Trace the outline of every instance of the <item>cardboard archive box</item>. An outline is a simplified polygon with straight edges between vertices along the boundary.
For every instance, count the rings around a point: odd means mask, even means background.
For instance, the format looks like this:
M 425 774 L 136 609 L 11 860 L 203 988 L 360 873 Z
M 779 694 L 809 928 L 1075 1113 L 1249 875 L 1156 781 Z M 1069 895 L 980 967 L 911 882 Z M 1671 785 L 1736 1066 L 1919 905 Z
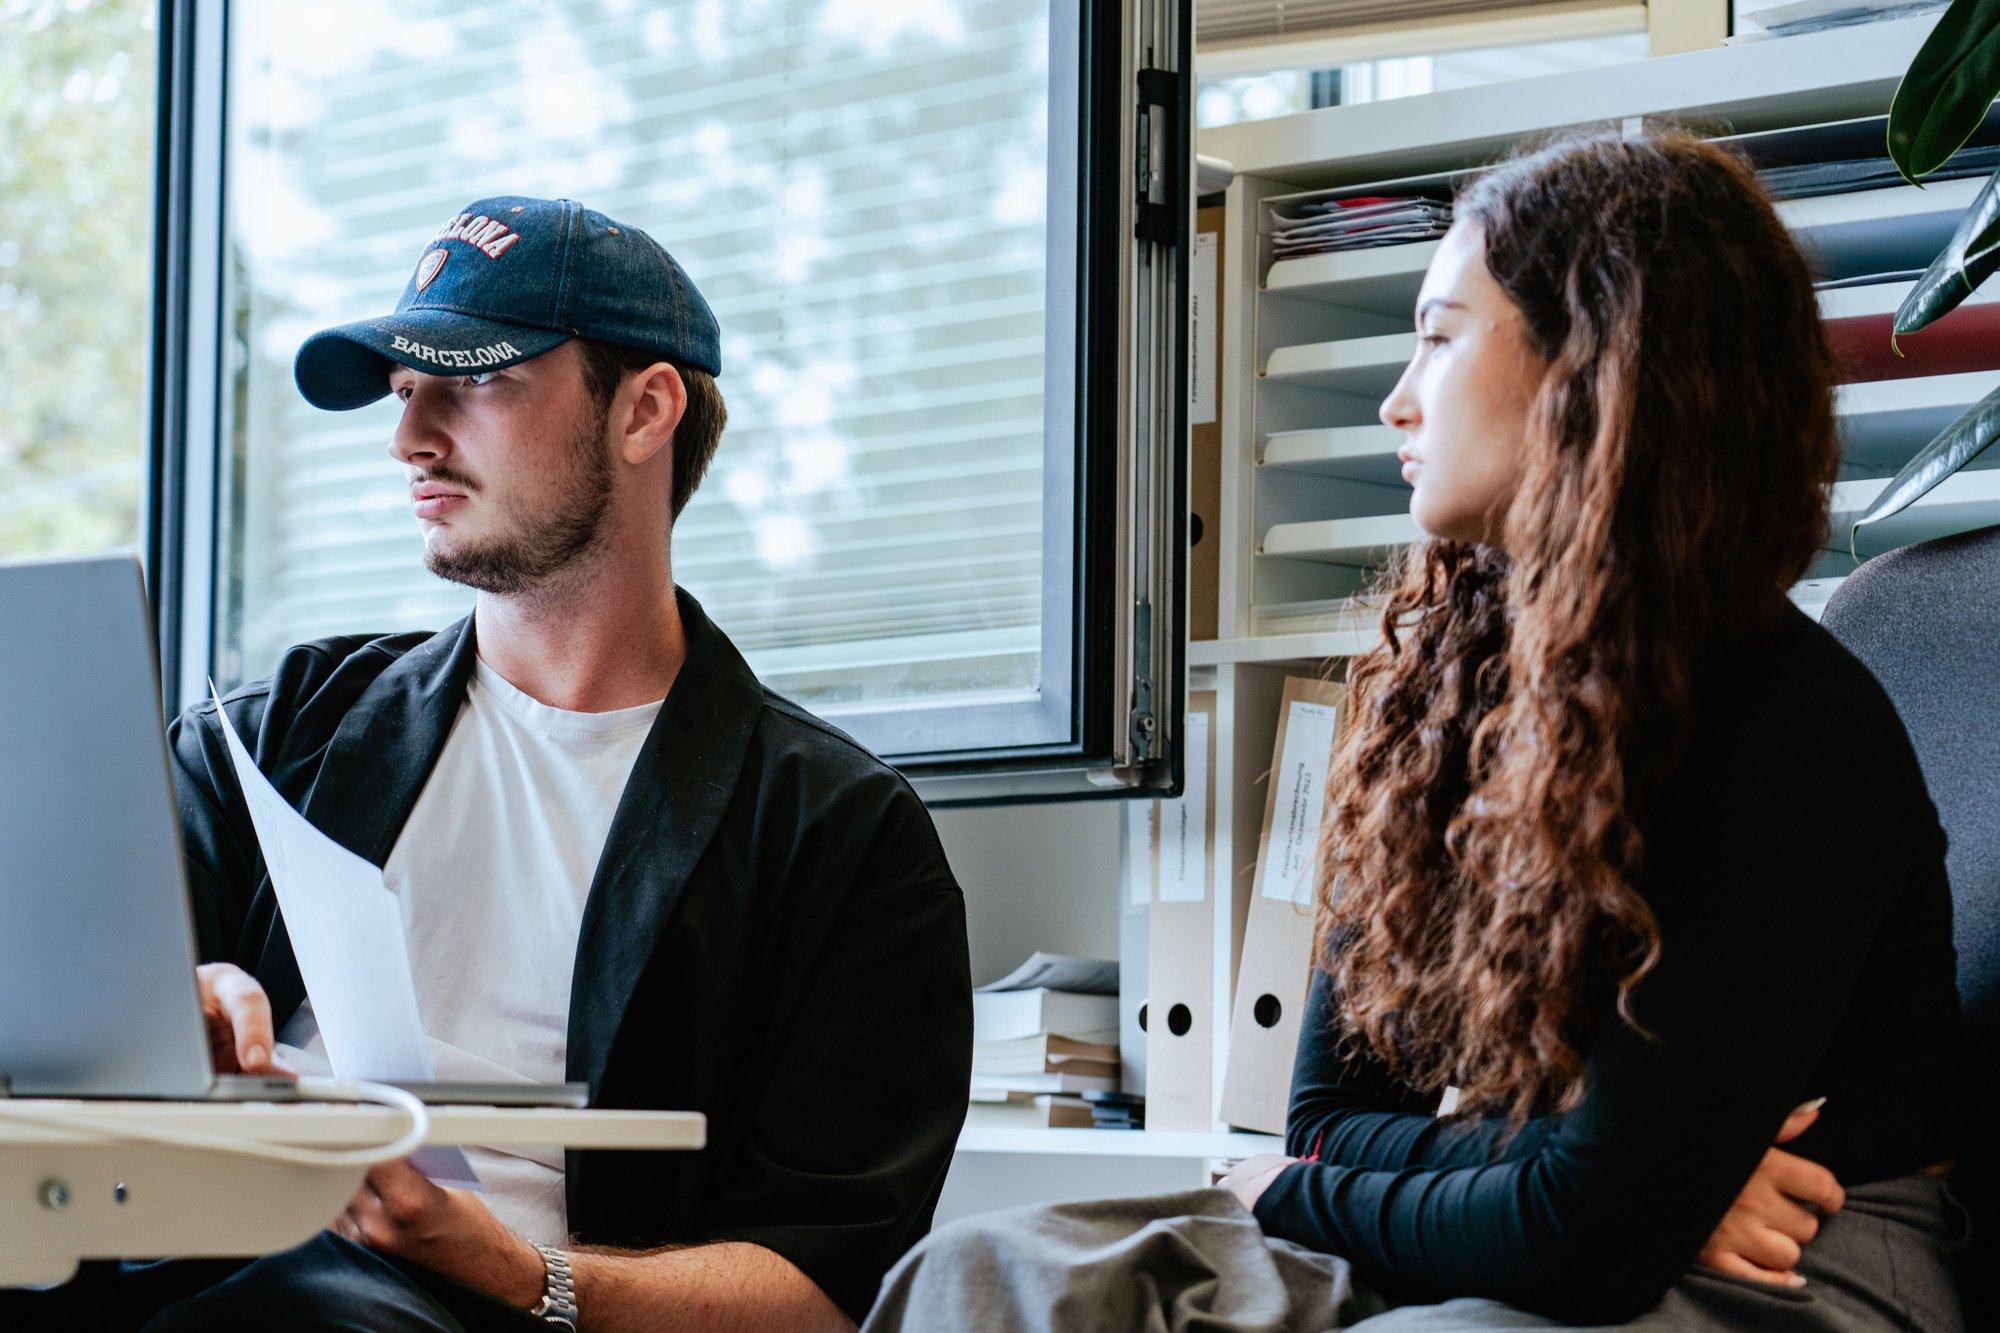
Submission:
M 1316 850 L 1324 812 L 1328 771 L 1343 709 L 1344 687 L 1338 682 L 1291 677 L 1285 683 L 1232 1017 L 1221 1110 L 1224 1122 L 1245 1129 L 1278 1134 L 1284 1130 L 1292 1069 L 1312 967 L 1311 947 L 1315 922 L 1313 891 Z

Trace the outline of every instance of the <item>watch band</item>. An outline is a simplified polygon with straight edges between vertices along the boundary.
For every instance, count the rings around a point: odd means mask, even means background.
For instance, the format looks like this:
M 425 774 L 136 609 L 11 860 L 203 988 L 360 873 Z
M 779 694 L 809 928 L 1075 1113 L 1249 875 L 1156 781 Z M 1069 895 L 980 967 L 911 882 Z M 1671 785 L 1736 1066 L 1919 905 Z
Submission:
M 578 1326 L 579 1314 L 569 1256 L 562 1250 L 535 1243 L 534 1248 L 541 1254 L 545 1268 L 545 1291 L 540 1301 L 527 1312 L 547 1324 L 575 1331 Z

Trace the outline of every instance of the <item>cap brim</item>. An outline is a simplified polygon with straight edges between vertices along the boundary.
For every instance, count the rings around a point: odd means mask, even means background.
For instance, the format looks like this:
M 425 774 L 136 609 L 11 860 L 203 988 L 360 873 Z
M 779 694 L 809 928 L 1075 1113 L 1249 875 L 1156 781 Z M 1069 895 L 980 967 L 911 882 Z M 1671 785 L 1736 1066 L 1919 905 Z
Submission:
M 303 397 L 318 408 L 335 411 L 354 410 L 389 394 L 388 376 L 396 364 L 431 375 L 459 375 L 494 370 L 528 361 L 571 339 L 572 334 L 483 319 L 437 308 L 420 308 L 324 330 L 303 343 L 295 359 L 295 381 Z

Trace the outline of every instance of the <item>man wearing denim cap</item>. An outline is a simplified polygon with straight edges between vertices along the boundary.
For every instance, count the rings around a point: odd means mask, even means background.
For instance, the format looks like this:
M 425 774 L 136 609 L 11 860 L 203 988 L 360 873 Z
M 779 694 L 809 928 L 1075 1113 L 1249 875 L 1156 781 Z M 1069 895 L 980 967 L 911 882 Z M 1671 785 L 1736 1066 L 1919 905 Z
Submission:
M 349 410 L 394 393 L 404 405 L 389 451 L 402 466 L 431 570 L 478 590 L 474 615 L 440 632 L 330 638 L 290 650 L 272 674 L 222 701 L 265 773 L 328 835 L 379 865 L 403 904 L 421 1012 L 442 1078 L 587 1081 L 594 1106 L 704 1111 L 709 1145 L 696 1153 L 470 1153 L 486 1193 L 440 1188 L 404 1162 L 377 1168 L 330 1230 L 302 1248 L 254 1262 L 153 1317 L 152 1330 L 261 1328 L 529 1329 L 818 1329 L 858 1323 L 887 1268 L 927 1229 L 966 1107 L 971 1007 L 962 900 L 923 806 L 901 777 L 846 737 L 761 687 L 735 649 L 671 577 L 669 531 L 713 454 L 723 422 L 717 321 L 687 275 L 650 236 L 571 202 L 505 197 L 470 204 L 427 243 L 394 314 L 315 334 L 295 361 L 299 390 L 320 408 Z M 254 1073 L 274 1068 L 275 1041 L 313 1050 L 310 1009 L 211 703 L 178 718 L 171 737 L 217 1066 Z

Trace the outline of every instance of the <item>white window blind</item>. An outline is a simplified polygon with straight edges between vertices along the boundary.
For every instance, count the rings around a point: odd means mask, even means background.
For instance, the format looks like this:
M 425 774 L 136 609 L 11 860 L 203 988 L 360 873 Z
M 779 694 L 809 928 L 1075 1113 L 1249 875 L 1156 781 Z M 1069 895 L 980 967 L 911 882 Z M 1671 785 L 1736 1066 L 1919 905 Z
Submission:
M 425 242 L 442 220 L 472 199 L 501 192 L 566 196 L 646 229 L 682 262 L 719 315 L 730 424 L 711 472 L 674 531 L 674 571 L 777 689 L 813 702 L 1010 696 L 1035 686 L 1042 644 L 1049 73 L 1047 0 L 728 0 L 308 4 L 232 6 L 229 297 L 235 341 L 218 597 L 219 663 L 232 680 L 266 673 L 286 645 L 325 634 L 439 626 L 470 607 L 470 595 L 427 575 L 400 468 L 385 454 L 398 410 L 391 401 L 345 415 L 316 412 L 296 395 L 289 368 L 297 345 L 316 328 L 392 309 Z

